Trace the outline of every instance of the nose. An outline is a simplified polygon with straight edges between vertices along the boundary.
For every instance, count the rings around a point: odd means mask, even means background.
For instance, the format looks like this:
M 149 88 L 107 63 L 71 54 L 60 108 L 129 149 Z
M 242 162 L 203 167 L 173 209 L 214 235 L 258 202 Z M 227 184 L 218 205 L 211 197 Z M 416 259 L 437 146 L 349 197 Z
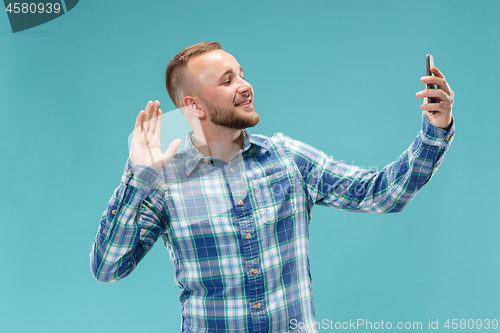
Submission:
M 239 94 L 247 96 L 248 95 L 251 93 L 252 93 L 253 89 L 251 85 L 246 81 L 240 78 L 240 85 L 237 91 Z

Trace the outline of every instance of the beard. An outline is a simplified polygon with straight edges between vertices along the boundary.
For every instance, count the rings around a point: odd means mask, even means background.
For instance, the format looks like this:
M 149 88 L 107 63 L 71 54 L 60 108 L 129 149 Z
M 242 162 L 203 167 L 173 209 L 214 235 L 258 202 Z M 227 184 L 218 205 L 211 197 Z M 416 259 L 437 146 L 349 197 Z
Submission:
M 236 107 L 230 108 L 222 108 L 216 107 L 206 101 L 204 101 L 208 108 L 208 112 L 211 118 L 211 122 L 217 125 L 224 127 L 235 129 L 243 129 L 253 127 L 259 123 L 260 118 L 254 107 L 254 114 L 247 114 L 243 115 L 237 112 Z

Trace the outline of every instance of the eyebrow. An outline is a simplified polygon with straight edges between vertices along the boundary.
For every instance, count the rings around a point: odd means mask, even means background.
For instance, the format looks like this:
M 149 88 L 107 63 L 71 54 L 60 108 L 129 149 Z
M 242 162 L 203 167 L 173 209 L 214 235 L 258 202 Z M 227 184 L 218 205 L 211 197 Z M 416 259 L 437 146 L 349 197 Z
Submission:
M 232 69 L 228 69 L 227 71 L 222 74 L 219 78 L 219 80 L 223 78 L 225 76 L 229 74 L 233 74 L 234 73 Z M 239 67 L 240 71 L 240 72 L 244 72 L 241 66 Z

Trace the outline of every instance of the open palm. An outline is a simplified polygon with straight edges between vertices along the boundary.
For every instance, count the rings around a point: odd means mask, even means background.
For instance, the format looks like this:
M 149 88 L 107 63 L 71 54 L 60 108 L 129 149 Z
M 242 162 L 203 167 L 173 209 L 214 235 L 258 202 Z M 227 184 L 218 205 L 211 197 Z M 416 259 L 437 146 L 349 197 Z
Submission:
M 136 120 L 131 147 L 130 156 L 133 165 L 142 164 L 153 168 L 159 171 L 168 165 L 181 143 L 181 139 L 175 139 L 169 146 L 166 152 L 162 154 L 161 147 L 161 126 L 162 112 L 159 108 L 161 102 L 157 101 L 153 102 L 149 101 L 146 106 L 145 111 L 141 110 Z

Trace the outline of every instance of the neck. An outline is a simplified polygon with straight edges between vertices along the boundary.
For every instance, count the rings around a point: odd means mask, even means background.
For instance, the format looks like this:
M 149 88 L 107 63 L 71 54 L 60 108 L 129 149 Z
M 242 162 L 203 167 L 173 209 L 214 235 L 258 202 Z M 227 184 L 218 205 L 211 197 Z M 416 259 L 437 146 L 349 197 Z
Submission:
M 225 161 L 229 163 L 238 151 L 242 149 L 243 143 L 243 131 L 239 129 L 219 128 L 215 129 L 213 128 L 206 131 L 196 131 L 193 129 L 195 140 L 194 146 L 205 156 L 211 156 Z

